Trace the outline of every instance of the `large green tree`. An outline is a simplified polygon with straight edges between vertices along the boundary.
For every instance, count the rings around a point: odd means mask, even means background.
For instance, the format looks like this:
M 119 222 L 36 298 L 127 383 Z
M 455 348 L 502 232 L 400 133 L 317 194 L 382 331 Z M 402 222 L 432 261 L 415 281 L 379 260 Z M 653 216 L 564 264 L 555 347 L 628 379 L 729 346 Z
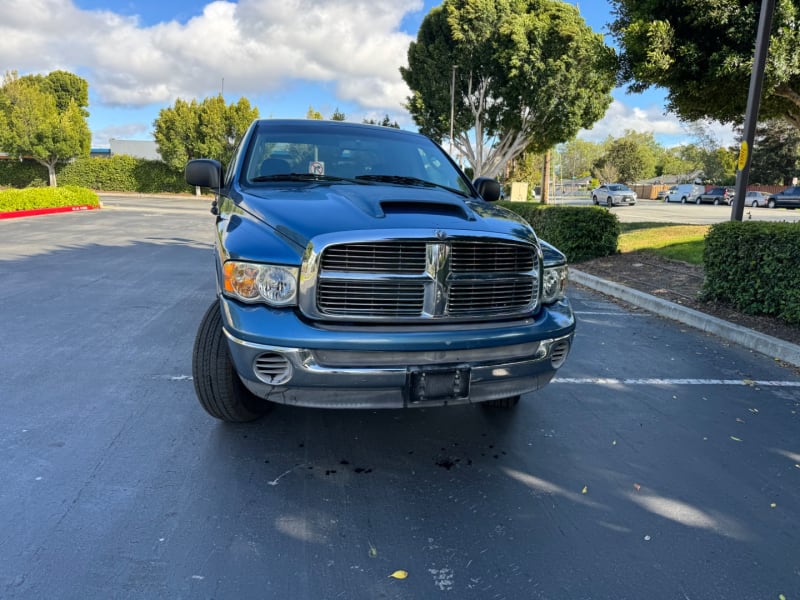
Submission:
M 610 0 L 616 11 L 611 30 L 621 47 L 621 80 L 629 84 L 632 91 L 641 91 L 655 85 L 667 89 L 667 106 L 685 120 L 712 118 L 723 122 L 740 123 L 744 120 L 761 0 Z M 760 112 L 762 118 L 781 116 L 800 129 L 800 26 L 800 0 L 777 0 Z
M 791 185 L 793 179 L 800 171 L 800 132 L 794 127 L 782 120 L 776 119 L 759 124 L 756 130 L 756 134 L 749 178 L 751 182 L 769 185 Z
M 560 155 L 563 166 L 563 177 L 574 178 L 584 177 L 590 175 L 592 170 L 593 165 L 602 154 L 602 148 L 599 144 L 589 141 L 576 138 L 561 146 L 559 150 Z
M 0 150 L 19 157 L 29 157 L 48 168 L 50 186 L 57 185 L 55 168 L 57 164 L 79 156 L 88 156 L 90 151 L 91 135 L 86 119 L 85 107 L 88 102 L 88 95 L 80 92 L 87 90 L 86 82 L 74 75 L 63 72 L 54 72 L 53 77 L 31 76 L 20 77 L 14 72 L 5 75 L 0 92 Z M 67 80 L 78 90 L 77 97 L 72 96 L 69 87 L 61 88 L 53 83 Z
M 606 144 L 606 151 L 596 164 L 597 170 L 601 170 L 606 166 L 612 166 L 620 181 L 630 184 L 642 179 L 647 179 L 655 176 L 657 157 L 661 151 L 659 146 L 651 132 L 637 132 L 629 130 L 622 137 L 614 139 Z
M 224 98 L 220 95 L 206 98 L 201 102 L 177 99 L 174 106 L 160 110 L 159 115 L 154 122 L 154 135 L 162 160 L 175 170 L 182 170 L 188 160 L 199 158 L 215 158 L 226 164 L 230 161 L 236 146 L 243 136 L 251 122 L 259 116 L 258 109 L 251 106 L 247 98 L 241 98 L 236 102 L 226 106 Z
M 407 107 L 422 132 L 439 141 L 450 138 L 451 123 L 453 128 L 452 145 L 472 166 L 475 176 L 500 174 L 506 162 L 525 151 L 541 152 L 574 137 L 580 129 L 590 127 L 603 116 L 610 103 L 617 70 L 617 59 L 614 50 L 605 44 L 602 36 L 588 27 L 575 6 L 559 0 L 444 0 L 443 4 L 431 10 L 421 24 L 416 41 L 409 44 L 407 68 L 401 68 L 401 74 L 412 93 L 407 102 Z

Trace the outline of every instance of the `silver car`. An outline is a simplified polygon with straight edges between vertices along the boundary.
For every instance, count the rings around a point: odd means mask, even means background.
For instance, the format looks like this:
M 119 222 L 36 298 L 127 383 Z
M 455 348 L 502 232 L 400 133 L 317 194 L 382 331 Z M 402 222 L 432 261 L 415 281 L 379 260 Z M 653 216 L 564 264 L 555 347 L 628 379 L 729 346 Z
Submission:
M 592 200 L 595 205 L 605 204 L 609 207 L 626 204 L 635 206 L 637 198 L 636 193 L 624 184 L 615 183 L 613 184 L 604 184 L 600 186 L 592 191 Z
M 748 191 L 745 196 L 745 206 L 758 207 L 767 207 L 767 202 L 769 194 L 767 192 L 757 191 Z

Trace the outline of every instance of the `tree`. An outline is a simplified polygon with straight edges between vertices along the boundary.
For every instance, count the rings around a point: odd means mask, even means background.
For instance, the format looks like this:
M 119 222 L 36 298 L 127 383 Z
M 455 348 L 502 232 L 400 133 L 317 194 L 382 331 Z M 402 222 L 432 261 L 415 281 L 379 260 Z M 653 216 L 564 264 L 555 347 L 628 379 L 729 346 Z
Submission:
M 628 130 L 623 137 L 613 140 L 597 165 L 600 168 L 611 166 L 617 174 L 618 179 L 626 183 L 633 183 L 641 179 L 651 178 L 655 175 L 656 159 L 659 149 L 652 132 L 640 133 Z
M 346 119 L 346 115 L 342 112 L 340 111 L 338 107 L 334 110 L 334 112 L 330 118 L 330 120 L 335 121 L 345 121 Z
M 307 119 L 316 120 L 324 120 L 322 113 L 316 110 L 310 105 L 307 112 L 306 117 Z
M 701 163 L 695 161 L 691 156 L 691 152 L 687 150 L 687 146 L 679 146 L 667 149 L 664 149 L 657 159 L 656 170 L 657 175 L 662 176 L 676 176 L 681 180 L 685 180 L 690 179 L 692 174 L 702 169 Z
M 188 160 L 205 157 L 219 159 L 224 165 L 229 162 L 237 145 L 243 136 L 251 122 L 258 117 L 258 109 L 251 106 L 247 98 L 241 98 L 235 103 L 226 106 L 224 98 L 220 95 L 204 99 L 201 103 L 177 99 L 173 107 L 161 109 L 157 118 L 154 122 L 154 135 L 162 160 L 175 170 L 182 170 Z
M 786 121 L 775 119 L 760 124 L 757 128 L 753 154 L 750 167 L 750 181 L 765 184 L 791 185 L 793 177 L 797 176 L 800 169 L 800 132 Z
M 617 16 L 609 28 L 621 47 L 621 78 L 634 92 L 642 91 L 653 85 L 667 88 L 667 106 L 686 121 L 710 118 L 729 123 L 741 123 L 745 114 L 761 0 L 673 0 L 667 3 L 648 0 L 611 0 Z M 777 0 L 760 112 L 761 118 L 782 117 L 800 129 L 800 60 L 796 49 L 800 46 L 800 0 Z
M 18 77 L 16 73 L 6 73 L 0 91 L 0 149 L 14 156 L 29 157 L 48 168 L 49 185 L 57 186 L 55 168 L 57 164 L 78 156 L 89 156 L 91 136 L 86 120 L 85 112 L 74 98 L 68 96 L 68 92 L 58 95 L 50 91 L 48 86 L 43 83 L 49 79 L 40 77 Z
M 364 119 L 363 122 L 365 124 L 377 125 L 399 129 L 400 127 L 397 121 L 391 121 L 387 113 L 382 120 L 378 121 L 374 119 Z
M 424 18 L 415 41 L 408 48 L 408 68 L 401 68 L 401 75 L 412 91 L 406 106 L 422 132 L 440 142 L 449 137 L 451 124 L 453 129 L 452 144 L 474 168 L 475 176 L 499 174 L 507 162 L 525 151 L 542 152 L 575 136 L 581 128 L 589 128 L 602 117 L 611 102 L 610 92 L 615 83 L 617 62 L 614 50 L 586 25 L 575 6 L 559 0 L 446 0 Z M 452 106 L 454 115 L 451 123 L 451 82 L 455 82 Z
M 590 174 L 594 163 L 602 155 L 602 150 L 599 144 L 581 139 L 575 138 L 566 143 L 560 150 L 561 160 L 563 167 L 563 176 L 572 178 L 583 177 Z

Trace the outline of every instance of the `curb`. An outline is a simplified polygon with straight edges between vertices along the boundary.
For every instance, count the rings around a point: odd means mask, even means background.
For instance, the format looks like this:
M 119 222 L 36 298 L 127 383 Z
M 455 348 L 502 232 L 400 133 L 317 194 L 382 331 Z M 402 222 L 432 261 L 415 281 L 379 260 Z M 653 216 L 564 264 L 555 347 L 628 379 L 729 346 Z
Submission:
M 86 205 L 79 205 L 75 206 L 70 206 L 47 208 L 23 210 L 8 212 L 0 212 L 0 220 L 52 214 L 71 212 L 79 212 L 100 209 L 100 205 L 96 206 Z
M 723 320 L 692 309 L 574 269 L 570 267 L 569 274 L 570 281 L 599 292 L 619 299 L 658 315 L 674 320 L 719 337 L 770 357 L 800 367 L 800 346 Z

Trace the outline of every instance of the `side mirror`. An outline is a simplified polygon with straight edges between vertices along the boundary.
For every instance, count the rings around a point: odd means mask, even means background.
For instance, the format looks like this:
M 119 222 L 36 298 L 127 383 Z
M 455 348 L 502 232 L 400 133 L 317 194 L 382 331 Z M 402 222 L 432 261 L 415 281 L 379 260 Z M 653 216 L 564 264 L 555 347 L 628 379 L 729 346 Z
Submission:
M 486 177 L 480 177 L 475 180 L 473 184 L 481 197 L 488 202 L 494 202 L 500 199 L 502 190 L 502 186 L 497 180 Z
M 210 188 L 215 190 L 219 189 L 222 179 L 221 174 L 222 170 L 220 161 L 209 159 L 196 159 L 188 162 L 185 168 L 185 179 L 188 184 L 194 186 Z

